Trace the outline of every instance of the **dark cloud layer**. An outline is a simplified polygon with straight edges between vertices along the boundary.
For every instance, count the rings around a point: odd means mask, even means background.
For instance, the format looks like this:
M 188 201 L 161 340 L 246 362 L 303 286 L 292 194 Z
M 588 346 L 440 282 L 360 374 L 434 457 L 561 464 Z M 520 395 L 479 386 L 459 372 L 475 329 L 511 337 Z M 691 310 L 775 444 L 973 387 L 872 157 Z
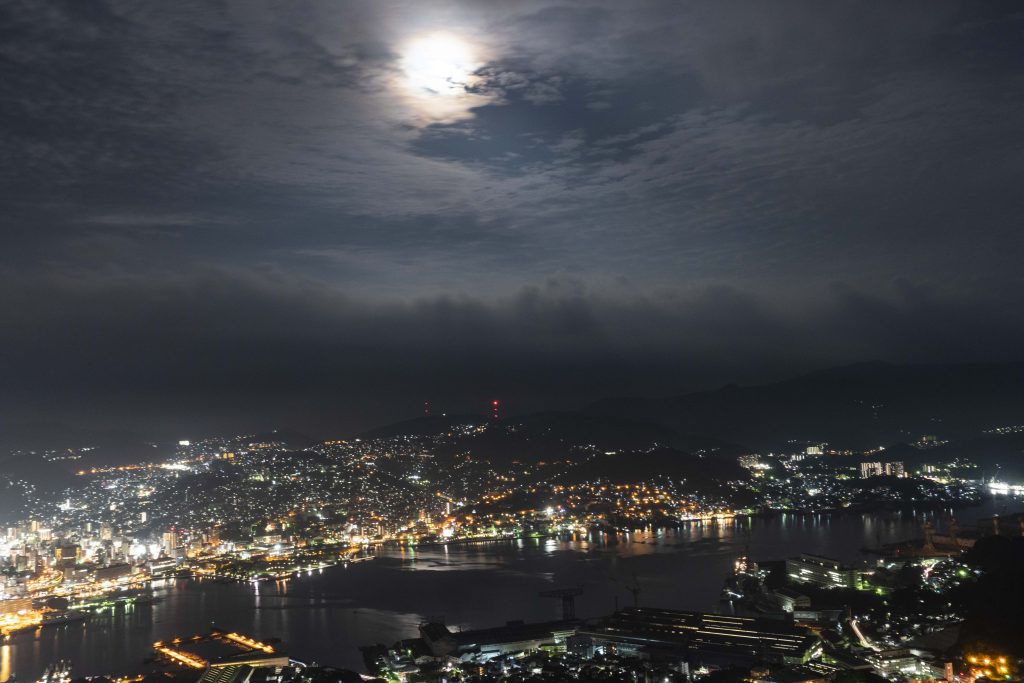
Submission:
M 318 431 L 342 430 L 413 414 L 424 399 L 462 411 L 498 394 L 522 410 L 567 405 L 610 393 L 669 393 L 732 381 L 774 378 L 824 365 L 867 359 L 943 362 L 1018 358 L 1023 336 L 1020 216 L 1024 213 L 1024 15 L 1016 3 L 937 2 L 917 3 L 430 2 L 18 2 L 0 2 L 0 191 L 4 204 L 0 239 L 1 405 L 10 419 L 47 418 L 165 430 L 291 424 Z M 409 42 L 442 31 L 471 45 L 475 65 L 455 94 L 432 95 L 408 81 Z
M 787 300 L 722 285 L 685 291 L 663 290 L 647 294 L 623 285 L 592 289 L 577 281 L 553 280 L 488 301 L 463 294 L 383 303 L 274 274 L 209 270 L 179 274 L 98 277 L 59 276 L 43 280 L 4 279 L 0 310 L 9 325 L 0 366 L 5 378 L 5 412 L 9 415 L 85 416 L 102 424 L 143 424 L 166 433 L 184 429 L 248 428 L 284 424 L 327 433 L 417 414 L 426 399 L 439 411 L 477 411 L 496 395 L 513 411 L 563 407 L 605 395 L 674 392 L 682 388 L 775 378 L 833 363 L 885 356 L 903 362 L 996 361 L 1018 358 L 1024 322 L 1012 295 L 995 300 L 986 289 L 970 293 L 933 290 L 898 281 L 882 296 L 835 283 L 814 295 Z M 46 302 L 42 307 L 23 306 L 29 300 Z

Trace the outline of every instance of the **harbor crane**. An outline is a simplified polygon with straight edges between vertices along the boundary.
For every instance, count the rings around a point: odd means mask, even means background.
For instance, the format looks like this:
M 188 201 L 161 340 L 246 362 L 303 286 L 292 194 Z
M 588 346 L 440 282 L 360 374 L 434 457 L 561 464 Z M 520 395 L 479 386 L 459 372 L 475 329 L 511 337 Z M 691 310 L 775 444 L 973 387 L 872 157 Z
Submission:
M 543 591 L 539 593 L 539 597 L 561 598 L 562 604 L 563 619 L 567 621 L 576 619 L 575 612 L 575 598 L 583 594 L 583 588 L 565 588 Z

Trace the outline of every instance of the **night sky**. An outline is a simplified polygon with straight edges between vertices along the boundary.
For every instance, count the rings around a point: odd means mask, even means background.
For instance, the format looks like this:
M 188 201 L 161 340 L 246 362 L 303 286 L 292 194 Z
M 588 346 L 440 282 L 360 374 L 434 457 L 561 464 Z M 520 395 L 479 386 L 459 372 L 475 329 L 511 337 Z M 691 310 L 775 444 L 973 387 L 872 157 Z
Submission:
M 439 411 L 485 410 L 487 400 L 501 397 L 512 412 L 575 406 L 610 394 L 660 394 L 784 378 L 809 370 L 857 361 L 944 362 L 1020 360 L 1024 344 L 1024 5 L 1018 2 L 501 2 L 181 2 L 0 1 L 0 321 L 0 423 L 43 420 L 164 434 L 292 426 L 324 437 L 418 414 L 425 399 Z

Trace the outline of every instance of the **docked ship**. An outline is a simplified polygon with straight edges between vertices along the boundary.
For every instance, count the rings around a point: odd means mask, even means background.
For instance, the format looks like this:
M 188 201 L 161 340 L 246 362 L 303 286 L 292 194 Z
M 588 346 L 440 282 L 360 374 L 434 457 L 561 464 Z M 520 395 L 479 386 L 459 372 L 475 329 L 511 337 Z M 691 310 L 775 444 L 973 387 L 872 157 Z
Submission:
M 40 625 L 44 627 L 58 626 L 85 622 L 89 617 L 89 613 L 73 610 L 68 610 L 63 612 L 43 614 Z
M 62 660 L 47 667 L 40 679 L 38 683 L 69 683 L 71 679 L 71 666 L 69 661 Z

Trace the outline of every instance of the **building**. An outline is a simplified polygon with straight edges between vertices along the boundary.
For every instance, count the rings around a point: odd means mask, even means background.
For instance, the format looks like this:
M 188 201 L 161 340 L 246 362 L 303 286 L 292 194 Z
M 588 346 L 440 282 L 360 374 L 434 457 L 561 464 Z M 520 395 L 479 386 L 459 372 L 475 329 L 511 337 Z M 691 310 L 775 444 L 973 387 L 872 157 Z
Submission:
M 789 613 L 793 613 L 797 610 L 809 609 L 811 606 L 811 601 L 809 597 L 792 589 L 784 587 L 781 587 L 772 591 L 771 595 L 782 611 Z
M 171 558 L 176 557 L 179 545 L 177 535 L 174 531 L 168 531 L 163 533 L 162 538 L 162 550 L 164 555 Z
M 859 468 L 861 480 L 876 476 L 880 476 L 882 472 L 882 464 L 879 462 L 861 462 Z
M 75 566 L 81 558 L 81 547 L 76 544 L 66 544 L 57 546 L 54 551 L 56 563 L 56 567 L 62 568 Z
M 292 663 L 285 653 L 276 651 L 274 647 L 243 635 L 214 628 L 209 634 L 197 635 L 187 638 L 175 638 L 167 642 L 159 641 L 153 644 L 153 652 L 159 660 L 182 669 L 204 669 L 201 679 L 205 683 L 241 683 L 251 677 L 253 671 L 287 667 Z
M 838 623 L 843 615 L 843 610 L 839 609 L 800 609 L 798 608 L 793 610 L 793 618 L 794 624 L 807 626 L 820 627 L 834 626 Z
M 289 657 L 285 655 L 263 654 L 247 654 L 243 653 L 236 656 L 228 657 L 216 662 L 210 662 L 199 681 L 203 683 L 250 683 L 261 678 L 273 680 L 280 680 L 279 676 L 291 663 Z M 270 676 L 266 674 L 277 674 Z
M 105 567 L 100 567 L 95 570 L 95 580 L 98 582 L 115 581 L 121 578 L 128 577 L 132 571 L 132 567 L 127 564 L 115 564 Z
M 906 473 L 902 462 L 897 461 L 888 463 L 874 462 L 860 462 L 860 478 L 865 479 L 876 476 L 890 476 L 903 477 Z
M 933 664 L 913 654 L 908 648 L 882 650 L 869 653 L 865 657 L 877 674 L 887 678 L 896 677 L 905 677 L 913 679 L 938 680 L 944 678 L 945 673 L 943 664 Z
M 23 598 L 17 598 L 0 600 L 0 616 L 15 615 L 21 612 L 26 612 L 32 610 L 32 600 L 27 597 Z
M 829 679 L 828 674 L 820 667 L 814 667 L 803 665 L 797 665 L 772 669 L 769 677 L 762 680 L 774 683 L 826 683 Z
M 865 659 L 852 653 L 837 649 L 824 649 L 822 657 L 822 662 L 839 670 L 868 672 L 873 669 L 872 664 Z
M 487 629 L 453 632 L 441 623 L 426 623 L 419 627 L 421 638 L 434 657 L 454 657 L 464 659 L 487 659 L 501 655 L 526 653 L 549 647 L 564 648 L 569 637 L 576 633 L 578 621 L 556 621 L 532 624 L 520 622 L 510 622 L 504 626 Z
M 855 568 L 844 566 L 837 560 L 825 557 L 808 554 L 803 554 L 798 557 L 786 559 L 786 575 L 791 582 L 808 584 L 831 588 L 855 588 L 860 587 L 860 572 Z
M 208 669 L 200 679 L 200 683 L 363 683 L 366 679 L 356 672 L 332 667 L 307 667 L 295 661 L 288 665 L 236 664 Z M 377 681 L 382 679 L 371 679 Z
M 809 629 L 794 626 L 784 621 L 651 608 L 629 608 L 615 613 L 595 627 L 581 628 L 577 634 L 589 636 L 597 650 L 664 660 L 673 657 L 691 664 L 725 665 L 734 664 L 752 664 L 763 660 L 793 664 L 808 660 L 821 643 Z
M 173 558 L 164 558 L 157 560 L 153 560 L 149 562 L 150 575 L 154 578 L 160 578 L 172 574 L 177 571 L 178 565 L 177 560 Z
M 820 654 L 823 643 L 813 631 L 781 619 L 740 617 L 653 608 L 627 608 L 595 621 L 566 620 L 533 624 L 511 622 L 502 627 L 468 631 L 452 631 L 442 623 L 432 622 L 420 625 L 420 638 L 398 641 L 391 649 L 380 645 L 361 648 L 369 670 L 387 670 L 401 680 L 406 676 L 444 662 L 458 661 L 483 666 L 506 661 L 506 657 L 527 658 L 541 651 L 570 653 L 588 659 L 600 654 L 639 659 L 648 664 L 688 675 L 692 667 L 751 666 L 757 664 L 796 666 L 811 660 Z M 238 681 L 211 681 L 207 683 L 242 683 Z
M 593 639 L 586 635 L 582 634 L 574 634 L 567 639 L 566 644 L 567 652 L 581 657 L 585 659 L 590 659 L 594 657 L 595 652 Z

